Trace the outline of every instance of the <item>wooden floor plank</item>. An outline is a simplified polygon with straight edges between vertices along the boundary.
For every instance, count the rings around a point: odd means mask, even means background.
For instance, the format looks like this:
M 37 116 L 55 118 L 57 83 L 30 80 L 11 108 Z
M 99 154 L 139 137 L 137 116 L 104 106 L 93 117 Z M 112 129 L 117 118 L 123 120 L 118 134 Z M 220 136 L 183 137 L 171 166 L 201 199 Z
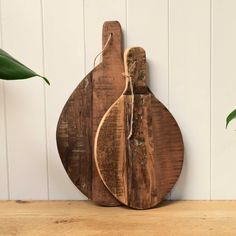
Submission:
M 165 236 L 172 235 L 189 235 L 193 236 L 210 235 L 214 236 L 221 235 L 236 235 L 236 201 L 180 201 L 164 202 L 157 208 L 149 210 L 134 210 L 124 207 L 104 207 L 98 206 L 89 201 L 35 201 L 31 202 L 17 201 L 2 201 L 0 204 L 0 236 L 13 235 L 31 236 L 34 235 L 46 236 L 51 235 L 57 236 L 64 235 L 70 235 L 89 236 L 93 235 L 112 236 L 128 235 L 137 236 L 161 235 Z

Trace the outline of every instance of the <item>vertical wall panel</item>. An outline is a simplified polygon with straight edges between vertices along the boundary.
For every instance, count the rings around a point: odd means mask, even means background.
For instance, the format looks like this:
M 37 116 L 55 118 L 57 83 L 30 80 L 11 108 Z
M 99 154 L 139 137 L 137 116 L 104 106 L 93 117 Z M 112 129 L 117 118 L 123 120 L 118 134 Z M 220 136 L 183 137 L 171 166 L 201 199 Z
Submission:
M 7 164 L 6 145 L 6 141 L 5 137 L 6 137 L 5 131 L 4 104 L 4 85 L 2 81 L 0 81 L 0 200 L 4 200 L 8 199 L 8 187 Z
M 4 110 L 4 86 L 3 81 L 0 81 L 0 201 L 1 199 L 5 200 L 8 199 L 8 187 L 7 168 L 7 164 L 6 145 L 6 139 L 5 120 L 4 115 L 5 117 Z
M 213 0 L 212 5 L 213 9 L 212 14 L 212 92 L 212 176 L 212 199 L 236 199 L 236 190 L 235 186 L 236 172 L 236 135 L 235 131 L 236 123 L 235 121 L 230 124 L 228 129 L 225 129 L 225 119 L 229 112 L 236 108 L 236 71 L 235 67 L 236 57 L 236 1 L 232 0 L 223 1 L 217 0 Z
M 170 0 L 169 5 L 169 25 L 170 78 L 170 109 L 177 120 L 182 131 L 185 147 L 185 156 L 184 167 L 180 178 L 172 194 L 172 199 L 209 199 L 210 195 L 210 0 Z
M 47 117 L 48 141 L 49 177 L 49 199 L 77 199 L 86 198 L 77 189 L 70 180 L 66 173 L 62 164 L 57 150 L 56 141 L 56 128 L 59 117 L 63 107 L 68 98 L 84 76 L 84 54 L 83 13 L 83 0 L 58 1 L 54 0 L 50 1 L 45 0 L 43 6 L 45 46 L 45 69 L 46 75 L 51 82 L 51 86 L 47 88 L 46 98 L 47 100 Z
M 6 146 L 6 142 L 5 117 L 5 113 L 4 98 L 5 100 L 4 91 L 4 82 L 0 80 L 0 199 L 8 199 L 8 188 L 7 169 L 7 163 Z M 1 2 L 0 0 L 0 48 L 2 48 L 2 34 L 1 23 L 2 19 Z
M 45 134 L 43 84 L 42 79 L 37 78 L 21 81 L 5 81 L 7 130 L 8 148 L 9 175 L 10 199 L 47 199 L 47 178 L 45 152 Z M 4 49 L 24 63 L 39 73 L 42 73 L 42 55 L 41 32 L 40 0 L 25 0 L 21 1 L 7 0 L 2 0 L 2 23 L 3 41 Z
M 128 30 L 127 47 L 138 46 L 145 48 L 148 65 L 149 73 L 149 84 L 152 91 L 158 98 L 163 103 L 168 106 L 168 0 L 156 0 L 142 1 L 128 0 L 127 15 L 127 32 Z
M 96 55 L 101 51 L 102 47 L 102 28 L 104 21 L 117 20 L 120 22 L 124 35 L 124 41 L 125 43 L 126 23 L 126 9 L 125 0 L 116 0 L 112 1 L 108 0 L 101 0 L 97 1 L 91 0 L 85 0 L 85 30 L 86 60 L 86 74 L 93 69 L 93 62 Z M 99 63 L 99 60 L 96 61 Z

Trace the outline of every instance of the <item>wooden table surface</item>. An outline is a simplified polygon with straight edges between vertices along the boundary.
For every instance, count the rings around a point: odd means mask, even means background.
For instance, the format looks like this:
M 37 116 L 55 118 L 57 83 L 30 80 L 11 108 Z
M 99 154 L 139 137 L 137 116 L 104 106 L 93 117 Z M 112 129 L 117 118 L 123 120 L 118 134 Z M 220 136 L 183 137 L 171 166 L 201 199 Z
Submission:
M 192 236 L 225 235 L 236 235 L 236 201 L 168 201 L 163 203 L 157 208 L 149 210 L 134 210 L 124 207 L 100 207 L 89 201 L 34 201 L 30 202 L 20 201 L 0 201 L 0 235 L 20 235 L 25 236 L 32 235 L 41 236 L 58 235 L 62 236 L 67 235 L 86 236 L 90 235 L 113 236 L 127 235 L 132 236 L 139 236 L 143 235 L 148 236 L 157 236 L 161 235 L 166 236 L 171 235 L 175 236 L 184 235 Z

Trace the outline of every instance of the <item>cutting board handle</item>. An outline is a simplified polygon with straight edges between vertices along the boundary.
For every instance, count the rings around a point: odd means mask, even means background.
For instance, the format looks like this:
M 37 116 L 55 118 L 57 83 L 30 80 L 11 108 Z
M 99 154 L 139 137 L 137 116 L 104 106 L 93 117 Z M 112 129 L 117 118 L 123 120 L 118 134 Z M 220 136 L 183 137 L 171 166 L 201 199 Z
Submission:
M 103 52 L 102 54 L 103 62 L 105 61 L 109 64 L 113 62 L 113 59 L 119 57 L 123 60 L 122 53 L 123 46 L 122 45 L 122 31 L 120 23 L 117 21 L 106 21 L 105 23 L 104 21 L 103 28 L 102 41 L 103 47 L 103 49 L 108 41 L 110 35 L 111 33 L 111 38 L 106 48 Z
M 124 93 L 126 95 L 130 95 L 131 93 L 131 87 L 129 83 L 131 81 L 133 88 L 133 93 L 136 94 L 145 94 L 149 92 L 146 81 L 147 74 L 147 70 L 146 55 L 144 49 L 140 47 L 133 47 L 126 49 L 124 55 L 125 72 L 126 82 L 126 87 Z

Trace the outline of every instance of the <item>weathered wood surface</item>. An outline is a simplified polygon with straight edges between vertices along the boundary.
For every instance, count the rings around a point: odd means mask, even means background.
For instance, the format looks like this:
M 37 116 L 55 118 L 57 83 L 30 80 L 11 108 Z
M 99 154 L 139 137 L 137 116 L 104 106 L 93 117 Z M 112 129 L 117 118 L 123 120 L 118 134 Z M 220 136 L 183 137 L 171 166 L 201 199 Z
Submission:
M 104 185 L 98 174 L 94 160 L 93 153 L 94 139 L 97 128 L 102 117 L 110 106 L 118 99 L 125 87 L 125 81 L 122 75 L 124 70 L 122 44 L 122 33 L 120 23 L 113 21 L 109 22 L 105 22 L 103 28 L 103 48 L 106 43 L 111 33 L 112 35 L 111 39 L 102 56 L 102 62 L 97 66 L 85 77 L 74 91 L 66 103 L 60 116 L 57 128 L 57 144 L 59 153 L 66 172 L 78 189 L 90 199 L 102 205 L 113 206 L 120 204 L 110 193 Z
M 156 208 L 145 211 L 130 210 L 124 207 L 101 207 L 96 205 L 90 201 L 56 201 L 12 202 L 0 202 L 0 236 L 10 236 L 14 235 L 21 236 L 79 236 L 101 236 L 130 236 L 174 236 L 236 236 L 236 201 L 185 201 L 163 202 Z
M 123 95 L 108 109 L 99 126 L 95 141 L 95 158 L 99 173 L 106 186 L 117 199 L 123 203 L 133 208 L 142 209 L 150 208 L 155 206 L 162 200 L 175 184 L 181 172 L 183 160 L 183 143 L 180 130 L 174 118 L 162 103 L 157 100 L 147 87 L 146 82 L 146 59 L 145 52 L 142 48 L 137 47 L 126 50 L 125 55 L 126 84 Z M 133 123 L 133 132 L 130 139 L 127 138 L 131 128 L 132 106 L 131 108 L 132 96 L 129 82 L 131 78 L 133 86 L 134 98 Z

